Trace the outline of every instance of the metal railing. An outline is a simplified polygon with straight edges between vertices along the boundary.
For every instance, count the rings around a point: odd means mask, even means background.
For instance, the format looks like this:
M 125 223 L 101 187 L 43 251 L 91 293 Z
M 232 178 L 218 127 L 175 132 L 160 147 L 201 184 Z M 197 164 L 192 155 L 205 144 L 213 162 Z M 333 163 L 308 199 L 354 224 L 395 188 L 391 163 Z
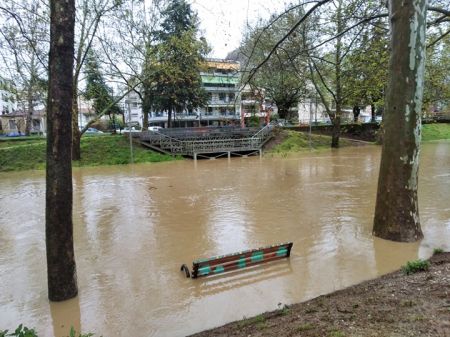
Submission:
M 193 155 L 199 153 L 212 153 L 227 152 L 252 151 L 260 149 L 269 136 L 272 130 L 272 126 L 267 126 L 261 129 L 257 128 L 237 128 L 233 127 L 209 128 L 162 129 L 157 132 L 153 131 L 143 132 L 140 135 L 140 140 L 154 148 L 160 149 L 165 152 L 182 155 Z

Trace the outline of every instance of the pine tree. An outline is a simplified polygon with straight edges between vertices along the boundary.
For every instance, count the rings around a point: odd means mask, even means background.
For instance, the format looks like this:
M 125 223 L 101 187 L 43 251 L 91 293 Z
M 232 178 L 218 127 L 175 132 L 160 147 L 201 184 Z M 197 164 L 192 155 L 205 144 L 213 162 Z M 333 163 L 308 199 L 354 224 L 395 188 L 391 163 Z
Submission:
M 144 120 L 147 120 L 148 112 L 152 109 L 168 112 L 168 127 L 172 127 L 172 115 L 204 105 L 207 101 L 207 95 L 202 86 L 200 71 L 204 62 L 204 56 L 208 50 L 206 42 L 203 38 L 197 39 L 198 24 L 196 15 L 185 0 L 173 0 L 162 13 L 163 18 L 162 30 L 154 34 L 157 40 L 156 44 L 148 47 L 144 67 L 144 94 L 143 100 Z

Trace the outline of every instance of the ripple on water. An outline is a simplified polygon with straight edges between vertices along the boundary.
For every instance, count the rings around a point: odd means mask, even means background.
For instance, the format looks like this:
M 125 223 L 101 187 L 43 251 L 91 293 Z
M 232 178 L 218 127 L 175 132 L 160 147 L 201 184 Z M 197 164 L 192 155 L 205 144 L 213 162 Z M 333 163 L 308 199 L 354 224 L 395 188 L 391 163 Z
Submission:
M 22 322 L 31 322 L 43 336 L 60 330 L 62 324 L 77 324 L 84 330 L 107 336 L 154 336 L 181 336 L 265 311 L 276 309 L 278 303 L 292 303 L 344 287 L 395 269 L 409 260 L 428 256 L 437 245 L 449 249 L 447 239 L 450 235 L 449 182 L 450 142 L 445 147 L 425 146 L 422 154 L 419 201 L 425 239 L 419 244 L 399 244 L 373 238 L 371 234 L 380 153 L 377 147 L 338 150 L 329 154 L 305 154 L 289 158 L 254 158 L 192 162 L 188 161 L 154 165 L 136 165 L 128 167 L 108 167 L 74 170 L 74 237 L 80 295 L 78 300 L 58 306 L 49 305 L 46 298 L 44 223 L 45 188 L 43 173 L 0 175 L 0 305 L 0 327 L 12 328 Z M 189 264 L 196 259 L 284 241 L 295 241 L 291 259 L 239 273 L 194 280 L 186 279 L 179 270 L 181 263 Z

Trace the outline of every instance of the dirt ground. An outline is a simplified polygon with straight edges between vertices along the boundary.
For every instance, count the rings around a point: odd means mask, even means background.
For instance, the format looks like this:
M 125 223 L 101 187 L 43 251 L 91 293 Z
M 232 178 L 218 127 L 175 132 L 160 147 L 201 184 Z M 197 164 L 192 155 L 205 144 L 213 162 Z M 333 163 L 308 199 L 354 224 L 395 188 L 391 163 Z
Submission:
M 224 336 L 281 336 L 336 337 L 404 337 L 408 336 L 421 337 L 429 336 L 450 337 L 450 253 L 435 254 L 430 260 L 431 265 L 429 270 L 407 275 L 400 271 L 394 272 L 373 280 L 367 281 L 351 287 L 276 311 L 262 314 L 245 320 L 234 322 L 218 328 L 196 334 L 195 337 Z

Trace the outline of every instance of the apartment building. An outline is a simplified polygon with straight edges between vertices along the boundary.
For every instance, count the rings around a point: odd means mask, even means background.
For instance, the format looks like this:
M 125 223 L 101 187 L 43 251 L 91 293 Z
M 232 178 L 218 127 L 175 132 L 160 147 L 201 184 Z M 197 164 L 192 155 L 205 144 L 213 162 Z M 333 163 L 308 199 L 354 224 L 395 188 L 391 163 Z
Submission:
M 234 125 L 239 125 L 241 116 L 240 85 L 240 67 L 239 62 L 215 59 L 208 59 L 206 62 L 206 69 L 200 73 L 203 87 L 208 95 L 208 101 L 206 106 L 196 109 L 179 113 L 173 114 L 173 127 L 180 127 Z M 126 122 L 138 123 L 141 127 L 143 124 L 143 117 L 141 101 L 137 93 L 132 92 L 121 102 Z M 151 111 L 149 115 L 149 125 L 166 127 L 168 115 L 166 111 Z

